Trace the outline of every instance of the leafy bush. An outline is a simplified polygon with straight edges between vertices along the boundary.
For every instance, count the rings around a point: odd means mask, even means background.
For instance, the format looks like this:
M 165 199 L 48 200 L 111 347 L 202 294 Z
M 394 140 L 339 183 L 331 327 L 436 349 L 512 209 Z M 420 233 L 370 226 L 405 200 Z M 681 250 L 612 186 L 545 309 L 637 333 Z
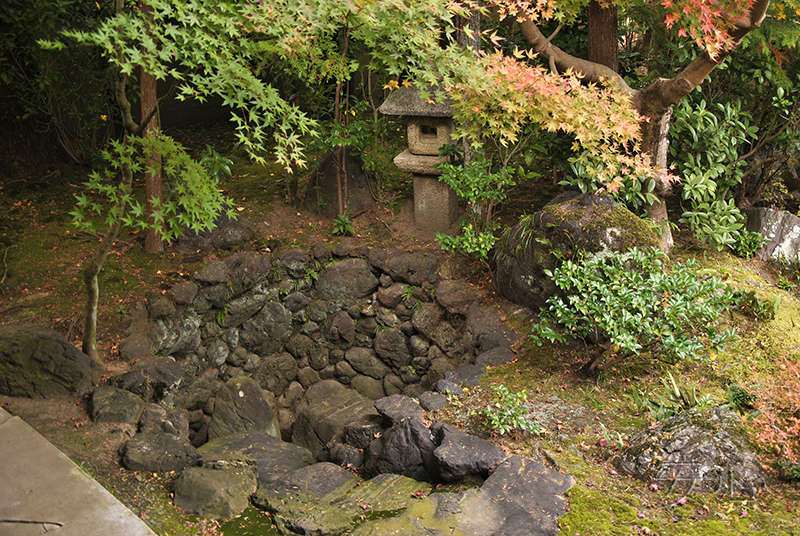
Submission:
M 753 318 L 758 321 L 769 321 L 774 320 L 779 310 L 780 302 L 780 298 L 778 297 L 772 300 L 762 300 L 753 290 L 745 291 L 737 290 L 732 293 L 732 304 L 740 311 L 744 314 Z
M 647 352 L 653 357 L 672 363 L 686 358 L 698 358 L 716 350 L 736 336 L 733 329 L 717 333 L 716 326 L 719 314 L 731 305 L 731 291 L 718 277 L 702 277 L 695 261 L 691 260 L 667 270 L 664 264 L 665 254 L 658 249 L 640 250 L 635 248 L 625 253 L 616 252 L 579 261 L 566 260 L 555 272 L 545 272 L 562 292 L 549 298 L 540 313 L 541 320 L 532 327 L 532 337 L 539 345 L 546 339 L 556 343 L 577 337 L 594 342 L 596 350 L 582 370 L 589 374 L 597 374 L 632 356 Z
M 472 255 L 483 264 L 488 264 L 489 254 L 497 239 L 494 232 L 498 226 L 492 220 L 494 207 L 507 198 L 507 189 L 515 185 L 511 177 L 512 171 L 507 168 L 503 168 L 496 172 L 492 172 L 490 162 L 483 158 L 477 158 L 468 164 L 458 165 L 447 163 L 441 165 L 442 173 L 440 179 L 453 189 L 460 200 L 467 202 L 470 208 L 468 217 L 460 222 L 461 236 L 451 236 L 441 233 L 436 233 L 436 239 L 445 251 L 456 252 L 466 256 Z
M 508 433 L 512 433 L 516 430 L 533 432 L 538 435 L 538 427 L 526 419 L 526 410 L 524 405 L 527 401 L 527 392 L 512 393 L 503 385 L 490 387 L 494 393 L 494 399 L 483 409 L 486 424 L 493 435 L 504 435 Z

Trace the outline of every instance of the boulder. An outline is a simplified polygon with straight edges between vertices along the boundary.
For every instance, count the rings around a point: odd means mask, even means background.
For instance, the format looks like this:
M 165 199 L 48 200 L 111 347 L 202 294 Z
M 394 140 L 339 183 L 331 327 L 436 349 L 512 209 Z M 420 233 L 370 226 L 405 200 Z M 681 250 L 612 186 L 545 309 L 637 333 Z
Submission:
M 267 302 L 257 314 L 243 323 L 240 330 L 240 343 L 248 350 L 259 355 L 269 355 L 278 352 L 292 334 L 292 313 L 278 302 Z
M 788 212 L 775 210 L 767 208 L 756 208 L 749 214 L 747 226 L 748 231 L 759 233 L 765 241 L 755 256 L 760 260 L 767 260 L 771 259 L 780 260 L 796 261 L 800 255 L 800 218 Z
M 214 409 L 208 431 L 209 440 L 233 434 L 239 432 L 253 431 L 264 432 L 275 437 L 280 437 L 280 430 L 275 412 L 271 404 L 265 397 L 258 382 L 243 374 L 239 374 L 230 379 L 216 394 Z
M 386 262 L 385 269 L 394 280 L 400 282 L 404 282 L 416 286 L 421 286 L 424 282 L 435 283 L 440 279 L 438 272 L 439 264 L 438 259 L 434 253 L 405 253 L 397 255 L 390 255 Z
M 59 333 L 44 327 L 28 323 L 0 325 L 0 393 L 11 396 L 42 398 L 61 396 L 76 396 L 81 397 L 90 392 L 99 379 L 103 370 L 102 366 L 74 347 Z
M 757 490 L 766 486 L 769 480 L 755 455 L 747 448 L 746 433 L 737 415 L 726 408 L 713 408 L 701 410 L 695 408 L 665 420 L 637 435 L 631 441 L 631 446 L 622 453 L 618 463 L 620 471 L 646 481 L 686 492 L 740 493 L 755 496 Z
M 365 397 L 374 400 L 382 398 L 386 396 L 383 387 L 383 381 L 364 375 L 357 375 L 350 379 L 350 387 Z
M 159 401 L 169 394 L 174 393 L 180 385 L 182 378 L 182 371 L 180 366 L 172 357 L 157 357 L 136 362 L 129 372 L 125 373 L 121 378 L 120 387 L 138 395 L 146 401 Z
M 419 396 L 419 403 L 421 407 L 427 411 L 437 411 L 442 409 L 446 406 L 447 400 L 445 396 L 438 392 L 426 391 Z
M 269 511 L 280 532 L 287 534 L 316 535 L 338 535 L 353 525 L 352 516 L 344 509 L 330 506 L 333 501 L 341 498 L 359 483 L 359 479 L 347 470 L 335 464 L 323 462 L 305 467 L 291 472 L 276 480 L 273 484 L 259 489 L 253 498 L 253 503 L 258 507 Z
M 423 415 L 423 411 L 419 404 L 414 400 L 406 396 L 398 394 L 394 394 L 375 401 L 374 405 L 378 412 L 384 417 L 393 425 L 412 418 L 421 418 Z
M 230 284 L 230 293 L 232 297 L 237 297 L 247 291 L 252 289 L 257 285 L 267 280 L 268 276 L 273 264 L 273 258 L 269 253 L 251 252 L 240 252 L 227 257 L 224 261 L 228 268 L 227 273 L 227 280 Z
M 169 473 L 175 471 L 181 471 L 188 467 L 197 465 L 200 458 L 199 452 L 189 443 L 188 436 L 178 436 L 163 432 L 144 432 L 136 435 L 121 445 L 119 452 L 123 466 L 132 471 L 143 471 L 151 473 Z
M 380 380 L 384 377 L 391 371 L 377 356 L 374 350 L 367 348 L 360 348 L 356 347 L 346 351 L 345 358 L 350 364 L 355 371 L 375 379 Z
M 346 427 L 355 426 L 356 428 L 367 427 L 373 429 L 376 421 L 380 422 L 381 418 L 374 406 L 373 401 L 333 380 L 324 380 L 311 386 L 306 392 L 298 406 L 293 438 L 294 443 L 309 449 L 317 459 L 325 460 L 325 446 L 335 438 L 344 436 Z
M 230 519 L 242 512 L 248 506 L 250 497 L 256 490 L 256 472 L 253 467 L 245 463 L 220 466 L 220 468 L 210 467 L 190 467 L 183 471 L 175 482 L 174 489 L 174 504 L 189 514 L 193 514 L 212 519 Z
M 258 487 L 267 486 L 288 473 L 314 463 L 314 457 L 309 450 L 262 432 L 244 432 L 216 439 L 207 443 L 198 449 L 206 462 L 210 463 L 216 460 L 226 460 L 232 458 L 245 458 L 253 461 L 257 471 Z
M 351 316 L 345 311 L 338 311 L 328 318 L 322 330 L 324 337 L 331 343 L 343 349 L 349 348 L 356 339 L 355 323 Z
M 153 342 L 156 352 L 162 355 L 182 355 L 196 350 L 200 344 L 200 335 L 199 328 L 203 323 L 201 318 L 192 312 L 188 312 L 181 317 L 173 317 L 154 320 L 151 324 L 153 333 Z
M 328 266 L 320 274 L 314 286 L 314 294 L 316 298 L 326 300 L 344 300 L 359 299 L 370 295 L 378 286 L 378 279 L 372 272 L 368 263 L 365 259 L 352 258 L 338 261 Z
M 436 460 L 433 454 L 436 446 L 431 439 L 430 432 L 419 417 L 404 419 L 383 434 L 380 446 L 376 445 L 370 448 L 370 456 L 365 463 L 365 474 L 372 475 L 387 473 L 400 474 L 421 481 L 429 481 L 436 480 L 438 476 Z
M 448 424 L 436 423 L 431 430 L 437 437 L 438 447 L 434 450 L 438 471 L 444 481 L 459 481 L 470 474 L 486 478 L 506 457 L 501 449 L 482 439 L 466 433 Z
M 476 357 L 474 364 L 481 367 L 495 367 L 510 363 L 516 358 L 516 354 L 507 346 L 497 346 L 492 349 L 483 352 Z
M 507 246 L 499 257 L 497 265 L 497 283 L 503 296 L 513 302 L 537 310 L 543 306 L 548 297 L 556 292 L 556 286 L 545 274 L 545 270 L 556 269 L 560 259 L 572 257 L 578 251 L 601 254 L 605 251 L 620 251 L 635 247 L 659 247 L 659 240 L 651 225 L 619 205 L 609 197 L 569 192 L 557 197 L 542 210 L 513 228 Z
M 92 420 L 96 422 L 124 423 L 136 425 L 140 420 L 145 404 L 141 397 L 130 392 L 108 385 L 102 385 L 95 388 L 92 397 Z
M 410 364 L 413 357 L 408 347 L 408 342 L 406 337 L 399 329 L 393 328 L 389 328 L 378 333 L 374 340 L 374 348 L 377 353 L 385 363 L 389 363 L 396 368 L 404 367 Z
M 289 353 L 282 352 L 268 356 L 253 375 L 262 388 L 269 390 L 277 396 L 283 393 L 288 386 L 297 376 L 299 369 L 296 361 Z

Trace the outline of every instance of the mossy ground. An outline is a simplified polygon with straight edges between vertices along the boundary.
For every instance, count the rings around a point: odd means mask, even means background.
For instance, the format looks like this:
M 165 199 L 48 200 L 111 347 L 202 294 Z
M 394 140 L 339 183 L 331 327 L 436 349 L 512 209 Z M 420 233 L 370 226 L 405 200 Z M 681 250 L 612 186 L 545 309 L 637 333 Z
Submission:
M 646 359 L 633 360 L 591 380 L 576 373 L 586 358 L 584 343 L 538 347 L 524 340 L 514 363 L 491 370 L 479 385 L 430 418 L 448 419 L 499 444 L 510 453 L 533 457 L 573 475 L 578 483 L 569 493 L 569 511 L 560 521 L 563 535 L 616 534 L 703 535 L 726 534 L 798 534 L 800 530 L 796 512 L 800 491 L 796 485 L 777 480 L 770 489 L 753 498 L 700 494 L 684 497 L 617 474 L 612 463 L 617 439 L 623 443 L 653 420 L 649 413 L 638 410 L 629 396 L 634 389 L 662 392 L 661 380 L 670 370 L 681 385 L 696 384 L 699 394 L 709 394 L 722 404 L 726 399 L 726 386 L 733 382 L 755 389 L 782 374 L 778 360 L 800 356 L 800 302 L 796 293 L 777 288 L 778 274 L 768 264 L 708 250 L 685 241 L 670 254 L 675 262 L 695 257 L 703 268 L 743 290 L 754 290 L 762 300 L 781 299 L 778 314 L 773 321 L 758 322 L 737 312 L 721 320 L 736 329 L 742 338 L 719 354 L 672 366 Z M 0 206 L 0 322 L 29 320 L 54 327 L 76 342 L 80 338 L 84 292 L 80 272 L 100 237 L 75 231 L 68 225 L 72 194 L 78 191 L 87 171 L 63 166 L 1 180 Z M 116 448 L 131 431 L 105 428 L 88 420 L 85 401 L 26 401 L 2 398 L 3 407 L 24 418 L 93 475 L 161 535 L 272 534 L 270 518 L 251 508 L 235 521 L 219 524 L 184 515 L 169 503 L 172 476 L 135 474 L 119 469 Z M 170 248 L 158 256 L 143 255 L 139 233 L 125 232 L 116 244 L 101 274 L 100 348 L 108 374 L 118 373 L 129 365 L 118 362 L 115 350 L 125 331 L 127 310 L 149 294 L 162 292 L 179 280 L 188 279 L 204 260 L 230 252 L 178 252 Z M 286 172 L 276 166 L 256 167 L 242 160 L 234 166 L 234 177 L 221 186 L 234 201 L 237 212 L 257 226 L 254 238 L 240 248 L 275 251 L 319 243 L 332 244 L 340 238 L 331 235 L 331 222 L 285 199 Z M 410 192 L 410 177 L 394 176 L 394 171 L 384 173 L 383 202 L 355 222 L 358 241 L 412 250 L 436 246 L 434 241 L 402 221 Z M 539 436 L 528 433 L 493 437 L 479 414 L 491 398 L 490 386 L 502 384 L 514 391 L 527 390 L 529 400 L 547 420 Z M 547 179 L 537 186 L 521 185 L 512 193 L 513 202 L 499 212 L 503 224 L 513 224 L 520 211 L 533 212 L 556 193 Z M 444 263 L 449 274 L 463 274 L 479 285 L 492 286 L 483 269 L 449 257 Z M 221 153 L 229 150 L 226 132 L 209 131 L 197 146 L 212 142 Z M 508 305 L 508 324 L 524 334 L 530 318 L 510 313 L 519 309 Z M 370 160 L 375 169 L 388 168 L 393 152 L 389 149 Z M 759 451 L 766 466 L 775 467 L 775 452 Z M 611 441 L 609 448 L 600 446 L 603 424 Z

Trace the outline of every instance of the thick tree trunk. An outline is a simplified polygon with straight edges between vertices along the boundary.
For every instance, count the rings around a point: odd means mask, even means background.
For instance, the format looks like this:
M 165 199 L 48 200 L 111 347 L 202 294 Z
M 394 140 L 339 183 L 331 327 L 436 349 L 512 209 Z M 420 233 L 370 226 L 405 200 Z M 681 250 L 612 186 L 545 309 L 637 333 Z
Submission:
M 619 40 L 617 22 L 617 7 L 613 5 L 603 8 L 597 0 L 592 0 L 589 5 L 588 12 L 588 57 L 589 61 L 603 65 L 618 73 L 618 46 Z

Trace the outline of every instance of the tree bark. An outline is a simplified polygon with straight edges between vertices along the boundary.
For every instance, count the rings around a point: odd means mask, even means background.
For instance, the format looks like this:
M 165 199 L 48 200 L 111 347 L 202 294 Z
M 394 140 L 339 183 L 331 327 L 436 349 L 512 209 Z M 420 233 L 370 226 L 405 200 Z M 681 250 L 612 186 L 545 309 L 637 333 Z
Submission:
M 633 90 L 613 69 L 604 65 L 572 56 L 551 43 L 531 20 L 518 22 L 523 35 L 537 53 L 559 70 L 573 69 L 587 82 L 609 81 L 631 96 L 633 107 L 646 119 L 640 124 L 642 151 L 650 155 L 653 166 L 662 170 L 667 170 L 667 139 L 671 107 L 687 95 L 740 44 L 745 35 L 762 24 L 771 0 L 755 0 L 748 13 L 736 21 L 736 27 L 731 33 L 733 45 L 713 58 L 705 50 L 673 79 L 658 79 L 645 89 L 640 91 Z M 660 179 L 654 190 L 658 200 L 646 207 L 649 216 L 662 229 L 661 248 L 668 252 L 673 242 L 666 207 L 665 198 L 671 194 L 671 185 Z
M 589 61 L 603 65 L 618 73 L 618 46 L 619 42 L 617 20 L 617 6 L 611 5 L 603 8 L 597 0 L 593 0 L 589 3 L 588 14 L 588 57 Z
M 151 226 L 146 230 L 144 250 L 146 254 L 157 254 L 163 252 L 163 242 L 161 236 L 152 225 L 156 222 L 151 214 L 158 208 L 153 201 L 157 200 L 159 207 L 163 197 L 161 166 L 161 158 L 156 155 L 146 160 L 145 186 L 148 220 Z M 144 121 L 147 117 L 152 116 L 148 123 L 142 125 L 142 134 L 145 138 L 157 136 L 159 125 L 159 116 L 157 110 L 157 101 L 156 78 L 142 69 L 140 77 L 141 109 L 141 115 Z

